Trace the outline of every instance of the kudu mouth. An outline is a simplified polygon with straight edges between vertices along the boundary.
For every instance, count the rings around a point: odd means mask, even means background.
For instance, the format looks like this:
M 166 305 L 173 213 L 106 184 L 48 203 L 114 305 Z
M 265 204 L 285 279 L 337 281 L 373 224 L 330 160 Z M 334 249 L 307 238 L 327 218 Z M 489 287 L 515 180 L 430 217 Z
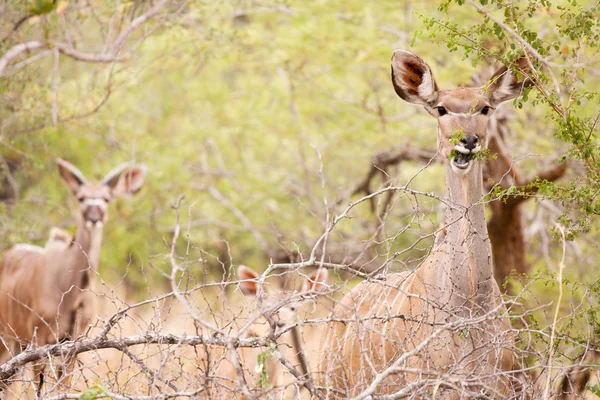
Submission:
M 99 220 L 95 221 L 89 220 L 87 220 L 85 224 L 86 228 L 90 229 L 99 229 L 103 227 L 103 221 Z
M 477 153 L 481 151 L 481 147 L 478 143 L 472 150 L 467 148 L 461 144 L 455 146 L 455 153 L 451 160 L 451 166 L 454 172 L 461 174 L 465 174 L 469 172 L 474 162 Z

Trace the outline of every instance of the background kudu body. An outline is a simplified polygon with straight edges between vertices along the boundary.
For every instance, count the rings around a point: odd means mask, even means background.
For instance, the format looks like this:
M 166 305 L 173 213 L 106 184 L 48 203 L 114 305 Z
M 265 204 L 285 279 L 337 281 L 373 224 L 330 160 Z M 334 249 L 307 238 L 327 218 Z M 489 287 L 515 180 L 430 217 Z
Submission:
M 203 366 L 212 364 L 216 366 L 215 376 L 218 377 L 212 385 L 208 396 L 214 398 L 247 398 L 243 393 L 239 383 L 240 378 L 239 371 L 243 374 L 243 379 L 249 392 L 260 397 L 266 392 L 277 397 L 282 396 L 286 389 L 280 387 L 283 383 L 283 368 L 279 361 L 266 348 L 238 348 L 237 353 L 241 370 L 237 371 L 229 349 L 221 347 L 216 347 L 205 353 L 198 363 Z M 239 266 L 238 271 L 238 277 L 240 281 L 240 289 L 245 296 L 249 308 L 257 307 L 268 323 L 258 320 L 243 333 L 244 338 L 269 336 L 269 332 L 274 326 L 278 332 L 292 326 L 291 330 L 299 328 L 291 325 L 296 324 L 296 318 L 302 304 L 310 302 L 310 297 L 321 291 L 326 284 L 328 277 L 328 270 L 316 270 L 302 278 L 297 290 L 289 291 L 274 288 L 264 285 L 260 303 L 257 298 L 259 274 L 245 266 Z M 301 350 L 292 345 L 291 331 L 280 335 L 277 342 L 290 346 L 297 355 Z M 260 357 L 263 361 L 262 365 L 258 364 Z
M 78 226 L 72 242 L 59 231 L 53 230 L 46 249 L 25 245 L 16 245 L 4 254 L 0 263 L 0 334 L 2 341 L 0 348 L 0 364 L 27 346 L 40 346 L 74 338 L 81 334 L 94 316 L 94 306 L 93 284 L 98 265 L 102 239 L 103 225 L 107 218 L 108 203 L 114 198 L 132 195 L 141 189 L 144 183 L 145 167 L 124 164 L 113 170 L 100 182 L 88 182 L 80 171 L 70 163 L 60 159 L 57 163 L 62 178 L 78 201 L 79 207 L 77 214 Z M 38 396 L 43 383 L 43 365 L 35 368 L 40 376 Z M 65 363 L 69 369 L 73 360 L 66 360 Z

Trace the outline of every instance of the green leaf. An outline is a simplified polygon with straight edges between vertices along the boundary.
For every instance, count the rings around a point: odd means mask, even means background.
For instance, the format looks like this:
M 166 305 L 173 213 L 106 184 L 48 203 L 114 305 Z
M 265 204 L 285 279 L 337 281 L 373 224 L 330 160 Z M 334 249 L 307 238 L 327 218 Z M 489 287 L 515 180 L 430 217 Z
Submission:
M 95 400 L 97 399 L 99 395 L 105 395 L 106 393 L 105 389 L 100 385 L 96 385 L 84 391 L 80 397 L 80 400 Z
M 31 8 L 30 6 L 29 11 L 30 13 L 37 16 L 47 14 L 53 11 L 56 5 L 55 1 L 49 0 L 32 0 Z
M 590 391 L 598 397 L 600 397 L 600 386 L 598 385 L 593 385 L 593 386 L 588 383 L 588 387 L 587 387 L 589 391 Z

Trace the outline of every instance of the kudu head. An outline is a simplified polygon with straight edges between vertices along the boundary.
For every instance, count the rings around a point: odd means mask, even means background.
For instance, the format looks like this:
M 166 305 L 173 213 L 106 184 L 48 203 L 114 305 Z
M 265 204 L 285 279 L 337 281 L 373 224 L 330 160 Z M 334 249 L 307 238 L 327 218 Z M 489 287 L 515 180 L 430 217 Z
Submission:
M 146 167 L 125 163 L 112 170 L 99 182 L 88 182 L 84 175 L 72 164 L 62 159 L 56 159 L 60 175 L 79 203 L 78 217 L 87 230 L 101 229 L 108 217 L 108 204 L 115 198 L 121 198 L 133 195 L 141 189 L 144 183 Z
M 314 295 L 326 287 L 326 283 L 328 278 L 328 271 L 324 269 L 317 269 L 302 279 L 296 290 L 292 291 L 273 289 L 269 285 L 264 285 L 261 297 L 261 310 L 267 318 L 272 318 L 276 325 L 279 331 L 296 322 L 296 316 L 302 303 L 313 298 Z M 243 265 L 238 266 L 238 277 L 240 281 L 240 289 L 244 295 L 253 297 L 258 294 L 258 286 L 259 274 L 250 268 Z
M 487 84 L 482 87 L 439 90 L 429 66 L 418 56 L 402 50 L 397 50 L 392 57 L 392 81 L 396 93 L 407 102 L 423 105 L 429 114 L 438 119 L 438 149 L 455 174 L 462 175 L 468 174 L 476 160 L 476 154 L 487 146 L 487 126 L 490 117 L 498 105 L 519 96 L 528 80 L 519 81 L 513 72 L 505 67 L 499 69 Z M 516 64 L 521 74 L 528 75 L 528 63 L 526 58 L 520 58 Z

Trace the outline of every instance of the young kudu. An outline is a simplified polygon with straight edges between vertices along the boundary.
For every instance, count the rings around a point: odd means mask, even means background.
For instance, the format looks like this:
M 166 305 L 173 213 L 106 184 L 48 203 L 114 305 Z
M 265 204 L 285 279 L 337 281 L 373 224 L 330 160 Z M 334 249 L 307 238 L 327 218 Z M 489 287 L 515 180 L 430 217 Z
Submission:
M 497 106 L 518 96 L 523 86 L 507 68 L 499 69 L 485 87 L 439 90 L 428 65 L 421 58 L 399 49 L 392 57 L 392 80 L 395 91 L 405 101 L 423 106 L 429 114 L 437 119 L 438 156 L 443 158 L 446 169 L 446 205 L 445 234 L 438 237 L 431 253 L 415 271 L 392 274 L 383 282 L 363 281 L 337 304 L 332 315 L 337 321 L 328 326 L 320 357 L 319 380 L 330 398 L 374 394 L 404 394 L 418 398 L 434 394 L 437 399 L 473 398 L 478 393 L 494 398 L 509 398 L 514 392 L 509 372 L 513 369 L 514 360 L 509 322 L 498 285 L 493 276 L 491 251 L 482 199 L 482 165 L 477 155 L 487 144 L 486 129 L 489 117 Z M 522 69 L 526 63 L 525 59 L 518 61 Z
M 269 336 L 267 330 L 275 329 L 276 336 L 287 329 L 296 329 L 297 316 L 301 306 L 309 301 L 326 286 L 328 271 L 323 269 L 314 271 L 303 278 L 295 291 L 276 289 L 264 285 L 260 301 L 257 297 L 259 274 L 245 266 L 239 266 L 238 271 L 239 285 L 241 292 L 256 306 L 262 318 L 251 325 L 242 336 L 246 338 Z M 264 348 L 246 348 L 237 349 L 245 382 L 250 393 L 260 398 L 266 390 L 272 396 L 283 393 L 283 372 L 281 364 Z M 217 364 L 215 372 L 216 379 L 210 394 L 210 398 L 225 398 L 246 399 L 239 387 L 239 375 L 235 368 L 228 350 L 223 348 L 215 348 L 210 354 L 213 363 Z M 277 343 L 288 343 L 291 335 L 286 332 L 279 336 Z M 295 343 L 289 343 L 292 350 L 298 355 L 299 349 Z M 262 357 L 263 365 L 257 364 L 260 353 L 267 356 Z M 199 362 L 205 366 L 209 360 L 205 359 Z M 265 324 L 265 317 L 269 323 Z
M 145 167 L 124 164 L 113 170 L 100 182 L 89 182 L 78 169 L 66 161 L 57 159 L 58 168 L 62 178 L 78 201 L 77 230 L 73 239 L 64 231 L 53 229 L 45 248 L 28 245 L 16 245 L 4 253 L 0 262 L 0 364 L 19 352 L 26 346 L 40 346 L 76 338 L 93 318 L 94 310 L 93 282 L 98 267 L 102 238 L 103 226 L 107 219 L 108 204 L 112 199 L 132 195 L 139 191 L 144 183 Z M 43 366 L 40 372 L 39 393 L 43 382 Z

